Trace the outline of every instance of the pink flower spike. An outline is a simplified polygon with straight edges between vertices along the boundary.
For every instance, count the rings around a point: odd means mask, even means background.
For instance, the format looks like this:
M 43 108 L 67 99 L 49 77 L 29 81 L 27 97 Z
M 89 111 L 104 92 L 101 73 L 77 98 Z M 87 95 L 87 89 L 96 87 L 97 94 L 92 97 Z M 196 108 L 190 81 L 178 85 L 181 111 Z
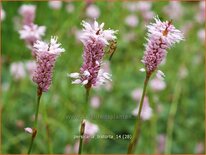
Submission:
M 142 61 L 145 65 L 146 70 L 147 74 L 150 74 L 155 71 L 166 56 L 167 52 L 167 48 L 168 50 L 173 45 L 183 40 L 183 34 L 177 29 L 173 26 L 171 21 L 162 22 L 158 17 L 155 17 L 155 23 L 151 23 L 151 24 L 147 26 L 148 30 L 148 37 L 147 41 L 148 41 L 147 45 L 145 46 L 146 48 Z
M 111 75 L 106 72 L 102 69 L 102 60 L 105 53 L 104 47 L 105 48 L 108 44 L 109 46 L 109 41 L 117 39 L 116 38 L 115 33 L 118 32 L 110 29 L 106 30 L 103 29 L 104 25 L 104 23 L 103 23 L 99 25 L 97 21 L 94 21 L 93 25 L 90 24 L 84 21 L 83 20 L 82 24 L 84 28 L 82 32 L 81 31 L 80 39 L 84 46 L 83 60 L 83 64 L 80 70 L 79 76 L 73 76 L 79 74 L 75 73 L 69 74 L 70 77 L 76 79 L 71 83 L 76 84 L 81 84 L 88 88 L 94 87 L 100 85 L 105 84 L 108 80 L 111 81 Z
M 49 43 L 46 43 L 42 41 L 37 41 L 33 46 L 35 50 L 37 62 L 37 66 L 33 76 L 33 80 L 43 92 L 47 92 L 51 84 L 52 80 L 52 72 L 57 58 L 61 53 L 65 51 L 64 49 L 60 47 L 62 45 L 58 43 L 57 42 L 57 38 L 52 36 Z

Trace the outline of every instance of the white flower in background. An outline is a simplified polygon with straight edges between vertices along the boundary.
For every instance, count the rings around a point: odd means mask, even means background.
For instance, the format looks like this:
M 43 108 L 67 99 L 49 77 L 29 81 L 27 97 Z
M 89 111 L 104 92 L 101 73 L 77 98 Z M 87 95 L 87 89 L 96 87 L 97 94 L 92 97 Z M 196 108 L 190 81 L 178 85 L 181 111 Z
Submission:
M 155 78 L 150 81 L 150 85 L 151 89 L 153 89 L 155 91 L 160 91 L 165 89 L 166 88 L 166 84 L 165 81 L 158 78 Z
M 163 9 L 164 11 L 167 15 L 171 19 L 177 20 L 181 18 L 183 14 L 183 10 L 184 11 L 182 6 L 180 2 L 178 1 L 170 1 L 168 5 Z
M 61 9 L 62 5 L 62 1 L 49 1 L 48 4 L 51 9 L 57 10 Z
M 3 21 L 5 19 L 6 15 L 5 11 L 2 9 L 2 6 L 0 11 L 1 13 L 1 21 Z
M 99 108 L 100 104 L 101 104 L 100 97 L 98 96 L 92 96 L 90 102 L 91 107 L 95 109 Z
M 72 3 L 68 3 L 66 6 L 66 10 L 69 14 L 70 13 L 74 12 L 75 7 L 74 6 Z
M 34 133 L 33 132 L 32 128 L 28 127 L 27 127 L 23 129 L 26 130 L 24 131 L 30 134 Z
M 130 15 L 125 18 L 125 22 L 128 26 L 132 27 L 136 27 L 137 26 L 139 22 L 137 16 L 133 14 Z
M 90 5 L 86 8 L 86 13 L 87 17 L 94 19 L 95 19 L 99 18 L 100 14 L 100 10 L 99 9 L 96 5 L 92 4 Z
M 204 29 L 200 29 L 197 34 L 200 41 L 204 43 L 205 43 L 205 29 L 203 28 Z
M 11 64 L 10 68 L 10 72 L 14 79 L 15 80 L 19 80 L 25 78 L 26 74 L 25 67 L 24 69 L 24 64 L 21 62 L 15 62 Z
M 151 118 L 152 114 L 152 108 L 150 107 L 148 97 L 145 97 L 143 103 L 143 105 L 141 113 L 141 118 L 144 120 L 149 120 Z M 132 113 L 135 117 L 136 116 L 138 115 L 139 108 L 139 104 L 138 107 L 133 110 Z

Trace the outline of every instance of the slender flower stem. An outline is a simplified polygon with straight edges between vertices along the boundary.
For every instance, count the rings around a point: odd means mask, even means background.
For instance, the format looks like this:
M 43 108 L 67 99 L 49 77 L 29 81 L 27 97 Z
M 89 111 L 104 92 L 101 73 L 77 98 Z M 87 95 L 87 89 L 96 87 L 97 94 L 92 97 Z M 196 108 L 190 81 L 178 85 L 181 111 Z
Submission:
M 128 147 L 128 151 L 127 154 L 131 154 L 134 153 L 136 145 L 137 145 L 138 141 L 138 140 L 140 133 L 141 120 L 140 118 L 143 105 L 143 103 L 145 95 L 148 82 L 151 74 L 146 74 L 146 78 L 145 78 L 143 91 L 142 96 L 140 102 L 138 114 L 136 120 L 135 128 L 133 134 L 133 135 Z
M 36 109 L 35 118 L 33 129 L 31 140 L 28 152 L 28 154 L 30 154 L 32 149 L 33 143 L 37 133 L 37 125 L 38 117 L 39 109 L 40 101 L 42 94 L 42 89 L 38 88 L 37 91 L 37 105 Z
M 83 142 L 85 127 L 85 122 L 86 121 L 82 120 L 80 130 L 80 138 L 79 147 L 78 154 L 81 154 L 83 146 Z M 85 96 L 86 106 L 85 112 L 87 115 L 88 111 L 88 107 L 89 93 L 90 89 L 88 88 L 86 88 L 86 94 Z M 85 116 L 86 118 L 86 115 Z
M 170 113 L 169 111 L 169 116 L 167 124 L 167 132 L 166 136 L 165 151 L 164 153 L 167 154 L 171 154 L 172 138 L 173 131 L 174 127 L 175 116 L 177 111 L 177 107 L 179 102 L 178 102 L 181 92 L 181 84 L 178 82 L 176 85 L 175 90 L 173 102 L 171 104 Z
M 85 129 L 85 123 L 83 119 L 81 123 L 80 134 L 80 138 L 79 147 L 78 154 L 81 154 L 83 145 L 82 141 L 83 142 L 84 131 Z

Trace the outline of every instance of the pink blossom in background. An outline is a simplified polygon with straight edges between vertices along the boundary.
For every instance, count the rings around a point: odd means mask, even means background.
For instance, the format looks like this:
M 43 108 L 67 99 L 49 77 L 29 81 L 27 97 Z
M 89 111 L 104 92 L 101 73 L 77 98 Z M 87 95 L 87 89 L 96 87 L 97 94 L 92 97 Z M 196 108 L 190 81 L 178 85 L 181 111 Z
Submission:
M 200 1 L 199 4 L 198 12 L 196 16 L 196 20 L 200 23 L 205 23 L 205 10 L 206 12 L 205 7 L 205 1 Z
M 35 5 L 25 4 L 21 6 L 19 10 L 19 14 L 23 17 L 23 25 L 29 25 L 33 24 L 35 17 L 36 11 L 36 7 Z
M 191 32 L 192 29 L 194 25 L 194 23 L 190 21 L 189 21 L 185 22 L 185 23 L 180 29 L 184 35 L 185 36 L 187 36 L 189 32 Z
M 152 18 L 153 20 L 153 18 L 155 14 L 154 12 L 149 10 L 149 11 L 142 12 L 141 14 L 145 22 L 148 23 Z
M 148 30 L 148 37 L 147 41 L 148 41 L 147 45 L 145 45 L 146 50 L 145 51 L 142 62 L 144 63 L 147 74 L 150 74 L 156 70 L 159 65 L 166 56 L 167 52 L 168 47 L 169 48 L 176 43 L 181 42 L 179 41 L 183 40 L 183 34 L 173 26 L 171 22 L 165 21 L 167 22 L 161 22 L 158 17 L 155 18 L 155 23 L 152 23 L 147 26 Z
M 204 144 L 203 142 L 199 142 L 198 144 L 197 142 L 195 149 L 195 153 L 199 154 L 204 153 L 205 149 Z
M 16 80 L 20 80 L 26 77 L 26 73 L 24 65 L 22 62 L 15 62 L 11 64 L 10 68 L 10 72 L 12 76 L 14 79 L 14 80 L 18 81 Z
M 25 66 L 26 70 L 27 71 L 30 78 L 31 79 L 32 79 L 34 72 L 36 68 L 36 62 L 32 60 L 33 61 L 29 61 L 25 62 Z
M 123 3 L 123 7 L 127 9 L 128 11 L 133 12 L 139 11 L 140 12 L 146 12 L 150 10 L 151 10 L 152 4 L 151 2 L 140 1 L 138 2 L 125 2 Z
M 44 26 L 40 26 L 33 24 L 29 25 L 31 26 L 25 25 L 24 25 L 22 30 L 19 31 L 20 36 L 20 40 L 21 39 L 25 40 L 29 47 L 30 48 L 32 47 L 34 43 L 38 40 L 41 40 L 42 36 L 46 35 L 45 34 L 46 27 Z
M 123 41 L 128 43 L 132 41 L 135 41 L 137 39 L 137 35 L 133 32 L 129 32 L 127 33 L 123 33 L 122 37 Z
M 93 19 L 98 19 L 100 15 L 100 11 L 98 7 L 96 5 L 92 4 L 90 5 L 86 8 L 86 16 Z
M 164 134 L 160 134 L 159 136 L 158 134 L 157 141 L 157 153 L 163 153 L 164 151 L 166 140 L 166 138 Z
M 116 31 L 110 29 L 106 30 L 103 30 L 104 24 L 103 22 L 100 26 L 96 20 L 93 25 L 91 25 L 83 20 L 82 24 L 84 28 L 82 33 L 80 39 L 84 46 L 83 60 L 83 64 L 80 70 L 80 73 L 72 73 L 68 75 L 70 77 L 76 79 L 71 83 L 76 84 L 81 84 L 85 86 L 88 89 L 94 86 L 105 84 L 108 80 L 111 80 L 111 75 L 106 72 L 102 69 L 102 60 L 105 53 L 104 48 L 108 45 L 109 45 L 108 41 L 116 39 L 115 35 Z
M 1 21 L 5 20 L 6 16 L 6 14 L 2 7 L 1 8 L 0 12 L 1 16 Z
M 123 7 L 130 11 L 131 12 L 140 12 L 140 13 L 143 18 L 145 22 L 147 22 L 153 18 L 154 16 L 154 12 L 151 10 L 152 6 L 152 2 L 140 1 L 138 2 L 125 2 L 123 3 Z
M 202 43 L 205 43 L 205 29 L 203 28 L 204 29 L 200 29 L 197 34 L 199 39 Z
M 152 6 L 152 2 L 141 1 L 137 2 L 136 6 L 137 4 L 137 9 L 142 12 L 146 12 L 150 11 Z
M 57 10 L 61 9 L 62 5 L 62 1 L 49 1 L 48 4 L 51 9 Z
M 125 18 L 125 24 L 131 27 L 136 27 L 137 26 L 139 22 L 137 16 L 133 14 L 130 15 Z
M 76 154 L 78 153 L 79 145 L 79 140 L 75 142 L 77 143 L 74 144 L 73 150 L 73 153 L 77 153 Z
M 131 94 L 133 100 L 138 101 L 140 101 L 142 95 L 142 91 L 144 91 L 140 88 L 136 88 L 138 89 L 133 90 Z
M 73 4 L 69 2 L 66 6 L 66 11 L 69 13 L 73 13 L 75 9 L 74 5 Z
M 83 31 L 81 30 L 76 29 L 75 32 L 75 37 L 77 42 L 80 43 L 81 42 L 80 39 L 82 35 Z
M 40 89 L 44 92 L 47 92 L 51 84 L 52 80 L 52 74 L 56 59 L 61 53 L 65 51 L 64 49 L 60 47 L 62 45 L 59 43 L 57 43 L 57 38 L 52 36 L 49 43 L 46 43 L 42 41 L 37 41 L 34 45 L 34 47 L 36 55 L 37 66 L 35 71 L 33 75 L 33 81 L 37 84 L 39 89 Z
M 99 129 L 98 125 L 92 123 L 86 120 L 85 121 L 85 127 L 84 136 L 85 140 L 84 138 L 84 143 L 87 143 L 92 137 L 96 135 L 99 130 Z
M 127 9 L 128 11 L 132 12 L 136 12 L 138 10 L 137 7 L 137 2 L 126 2 L 122 3 L 123 7 Z
M 150 107 L 148 97 L 145 97 L 143 103 L 143 105 L 141 113 L 141 118 L 146 121 L 147 120 L 149 120 L 152 116 L 152 108 Z M 138 115 L 139 108 L 139 104 L 138 107 L 133 110 L 132 113 L 135 117 L 136 116 Z
M 65 154 L 69 154 L 72 153 L 72 146 L 69 144 L 67 144 L 64 151 Z
M 177 20 L 181 19 L 181 18 L 183 14 L 184 9 L 179 1 L 170 1 L 168 5 L 163 9 L 164 11 L 170 19 Z
M 166 88 L 166 84 L 164 80 L 157 78 L 155 78 L 150 81 L 150 86 L 152 90 L 156 91 L 160 91 L 165 89 Z
M 95 109 L 99 108 L 100 104 L 101 104 L 100 97 L 98 96 L 92 96 L 90 102 L 91 107 Z

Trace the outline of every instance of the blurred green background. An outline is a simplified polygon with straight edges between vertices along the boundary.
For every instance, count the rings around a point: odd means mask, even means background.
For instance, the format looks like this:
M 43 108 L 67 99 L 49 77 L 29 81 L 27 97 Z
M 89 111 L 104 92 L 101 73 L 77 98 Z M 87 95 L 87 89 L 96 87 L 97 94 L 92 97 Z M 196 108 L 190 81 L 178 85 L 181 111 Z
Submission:
M 60 42 L 66 51 L 58 58 L 53 75 L 53 82 L 49 91 L 42 96 L 40 108 L 40 119 L 38 123 L 39 131 L 35 141 L 32 153 L 65 153 L 66 146 L 73 147 L 76 141 L 73 136 L 78 134 L 80 119 L 68 119 L 68 116 L 81 115 L 84 105 L 84 99 L 85 91 L 83 87 L 71 84 L 71 79 L 67 78 L 67 73 L 77 72 L 81 66 L 82 60 L 83 45 L 77 41 L 75 34 L 76 30 L 81 29 L 81 20 L 92 20 L 86 15 L 86 11 L 89 2 L 62 2 L 61 9 L 55 10 L 48 6 L 48 2 L 17 2 L 2 2 L 2 7 L 7 15 L 1 24 L 2 70 L 1 80 L 2 86 L 2 102 L 1 107 L 2 111 L 2 153 L 26 153 L 30 142 L 30 135 L 24 132 L 24 127 L 31 127 L 33 123 L 32 118 L 35 112 L 36 96 L 36 86 L 30 79 L 28 75 L 19 80 L 15 80 L 10 71 L 11 64 L 15 62 L 24 62 L 33 59 L 29 50 L 25 45 L 24 41 L 19 38 L 18 29 L 18 21 L 22 21 L 17 9 L 23 4 L 32 4 L 36 5 L 36 14 L 35 23 L 39 25 L 45 25 L 47 28 L 43 40 L 48 40 L 52 36 L 58 36 Z M 173 24 L 179 29 L 185 32 L 185 40 L 168 50 L 166 63 L 159 68 L 167 75 L 165 79 L 166 89 L 157 92 L 148 87 L 147 95 L 153 111 L 152 117 L 148 120 L 142 123 L 141 135 L 138 148 L 136 149 L 136 153 L 152 154 L 155 153 L 164 153 L 165 141 L 159 143 L 158 136 L 166 137 L 167 141 L 171 142 L 171 146 L 170 153 L 204 153 L 205 126 L 204 121 L 204 81 L 205 77 L 204 60 L 204 44 L 205 40 L 198 37 L 199 30 L 204 29 L 205 21 L 200 22 L 196 19 L 200 10 L 200 2 L 179 2 L 182 8 L 176 10 L 164 9 L 169 6 L 171 2 L 166 2 L 159 1 L 151 2 L 150 10 L 162 20 L 171 20 L 170 16 L 177 11 L 181 11 L 181 16 L 179 15 L 177 19 L 173 19 Z M 140 10 L 132 11 L 127 9 L 127 2 L 115 2 L 103 1 L 101 2 L 92 2 L 99 10 L 100 14 L 96 21 L 105 23 L 105 28 L 110 28 L 115 30 L 119 30 L 117 36 L 117 50 L 110 64 L 113 82 L 112 83 L 112 89 L 108 90 L 103 88 L 98 90 L 92 90 L 90 96 L 99 96 L 101 103 L 100 107 L 96 109 L 89 106 L 89 114 L 96 115 L 127 115 L 130 119 L 107 120 L 95 119 L 89 121 L 99 126 L 99 135 L 103 135 L 107 134 L 114 135 L 132 134 L 135 122 L 135 118 L 132 114 L 133 109 L 137 107 L 137 103 L 130 95 L 135 88 L 143 88 L 144 74 L 138 70 L 143 66 L 140 61 L 143 55 L 146 33 L 145 25 L 154 19 L 151 19 L 146 23 Z M 129 139 L 101 139 L 94 138 L 84 145 L 83 153 L 103 153 L 107 154 L 112 153 L 126 153 Z M 125 18 L 132 14 L 138 18 L 138 25 L 131 27 L 125 23 Z M 69 13 L 66 9 L 68 4 L 73 6 Z M 168 133 L 172 130 L 172 136 L 167 137 Z M 104 59 L 108 59 L 108 54 Z M 160 149 L 161 145 L 163 145 L 163 149 Z M 170 125 L 174 124 L 173 129 Z

